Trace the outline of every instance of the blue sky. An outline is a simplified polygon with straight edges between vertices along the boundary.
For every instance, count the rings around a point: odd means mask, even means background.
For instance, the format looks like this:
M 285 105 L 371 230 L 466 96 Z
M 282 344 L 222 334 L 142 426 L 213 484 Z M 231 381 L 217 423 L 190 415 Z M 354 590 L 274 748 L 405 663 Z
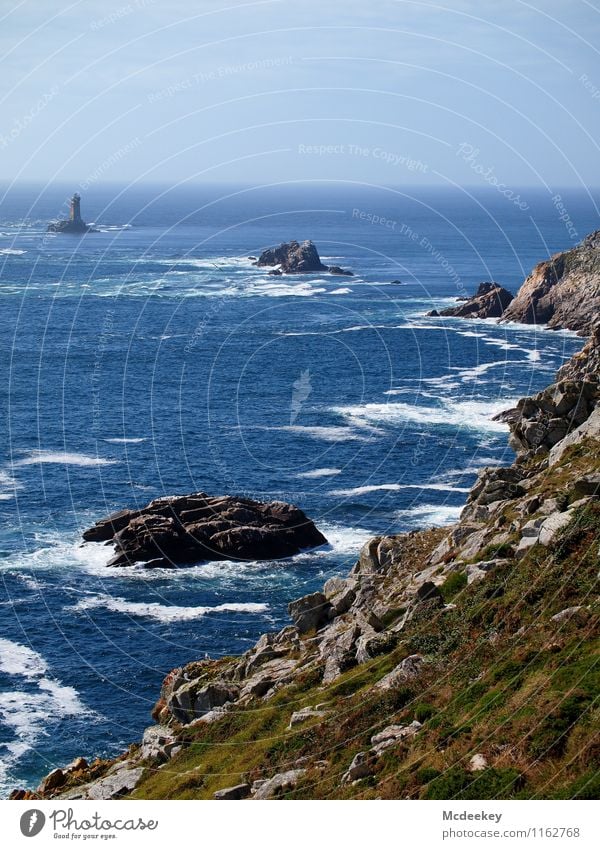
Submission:
M 289 180 L 326 179 L 393 185 L 459 184 L 484 187 L 495 180 L 510 191 L 520 186 L 595 186 L 599 185 L 600 65 L 600 12 L 587 0 L 496 0 L 429 2 L 394 0 L 264 0 L 260 2 L 157 0 L 109 0 L 103 3 L 54 0 L 0 0 L 0 178 L 82 183 L 87 180 L 168 182 L 190 181 L 263 183 Z

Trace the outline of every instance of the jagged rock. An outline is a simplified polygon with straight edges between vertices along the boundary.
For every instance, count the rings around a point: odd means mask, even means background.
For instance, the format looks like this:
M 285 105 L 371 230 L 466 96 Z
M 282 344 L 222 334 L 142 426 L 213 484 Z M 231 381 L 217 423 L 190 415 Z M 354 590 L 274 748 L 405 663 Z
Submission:
M 308 240 L 299 243 L 294 240 L 287 243 L 282 243 L 278 247 L 268 249 L 262 252 L 254 264 L 259 267 L 277 267 L 274 273 L 287 274 L 326 271 L 336 275 L 352 276 L 352 272 L 336 266 L 326 266 L 321 261 L 316 247 L 312 241 Z
M 204 686 L 199 687 L 195 679 L 184 684 L 171 695 L 167 703 L 170 712 L 181 724 L 187 724 L 200 716 L 239 698 L 240 694 L 239 688 L 232 683 L 218 680 Z
M 487 760 L 483 754 L 479 753 L 473 755 L 469 762 L 469 771 L 474 772 L 485 770 L 489 765 Z
M 353 759 L 347 771 L 342 776 L 341 782 L 344 784 L 353 782 L 369 776 L 373 773 L 375 762 L 375 755 L 371 752 L 358 752 Z
M 474 582 L 482 579 L 486 577 L 488 572 L 502 565 L 505 565 L 508 561 L 504 559 L 497 558 L 492 560 L 482 561 L 475 564 L 470 564 L 466 566 L 467 581 L 468 585 Z
M 482 529 L 481 523 L 470 523 L 461 521 L 459 525 L 455 526 L 433 551 L 429 559 L 430 563 L 435 565 L 443 561 L 459 548 L 464 541 L 472 534 Z
M 600 255 L 595 232 L 574 248 L 555 254 L 549 259 L 538 264 L 524 282 L 516 297 L 504 312 L 501 322 L 515 321 L 530 324 L 546 324 L 552 328 L 564 328 L 584 333 L 589 333 L 600 312 Z
M 66 783 L 67 777 L 61 768 L 56 768 L 44 777 L 37 790 L 40 795 L 51 793 L 61 787 Z
M 140 510 L 122 510 L 97 522 L 94 526 L 83 533 L 85 541 L 113 541 L 116 553 L 107 565 L 122 566 L 137 562 L 145 562 L 147 566 L 165 566 L 210 560 L 234 559 L 247 560 L 275 559 L 292 556 L 302 550 L 326 544 L 326 539 L 299 508 L 279 501 L 264 503 L 244 498 L 224 496 L 214 497 L 199 492 L 188 496 L 177 496 L 156 499 Z
M 382 678 L 374 687 L 379 690 L 387 690 L 399 687 L 417 678 L 420 673 L 424 659 L 422 655 L 418 654 L 414 654 L 407 657 L 400 663 L 389 673 Z
M 337 577 L 333 577 L 326 582 L 323 589 L 324 594 L 331 605 L 336 616 L 343 614 L 348 611 L 356 599 L 356 593 L 357 581 L 353 580 L 349 578 L 345 579 Z
M 460 298 L 461 303 L 457 306 L 429 312 L 428 316 L 450 316 L 466 318 L 500 318 L 515 296 L 496 282 L 485 282 L 480 284 L 475 295 L 467 299 Z
M 355 651 L 356 642 L 361 633 L 359 625 L 354 621 L 350 622 L 336 621 L 326 632 L 319 648 L 320 654 L 325 661 L 323 684 L 331 683 L 345 671 L 356 664 Z
M 288 611 L 296 627 L 301 635 L 312 630 L 317 630 L 329 621 L 332 606 L 324 594 L 320 592 L 316 592 L 295 600 L 288 604 Z
M 217 791 L 213 795 L 214 800 L 239 800 L 247 798 L 251 793 L 251 789 L 250 785 L 246 783 L 242 783 L 234 786 Z
M 239 695 L 240 699 L 244 699 L 249 697 L 258 698 L 263 698 L 273 693 L 274 689 L 292 680 L 294 671 L 297 665 L 297 660 L 289 658 L 281 658 L 269 662 L 265 664 L 252 676 L 242 682 L 243 685 Z
M 94 781 L 79 786 L 60 795 L 60 800 L 89 800 L 100 801 L 120 798 L 135 789 L 144 771 L 143 767 L 136 767 L 129 761 L 119 761 L 111 767 L 104 776 Z
M 290 730 L 296 726 L 304 723 L 312 719 L 321 719 L 327 715 L 327 711 L 314 707 L 306 707 L 292 713 L 288 727 Z
M 141 760 L 150 759 L 165 762 L 170 758 L 173 750 L 177 745 L 177 741 L 170 729 L 162 726 L 151 726 L 146 728 L 143 734 L 142 741 L 139 753 Z
M 267 799 L 282 795 L 294 789 L 302 776 L 306 773 L 306 769 L 293 769 L 276 775 L 262 783 L 257 788 L 253 795 L 253 799 Z

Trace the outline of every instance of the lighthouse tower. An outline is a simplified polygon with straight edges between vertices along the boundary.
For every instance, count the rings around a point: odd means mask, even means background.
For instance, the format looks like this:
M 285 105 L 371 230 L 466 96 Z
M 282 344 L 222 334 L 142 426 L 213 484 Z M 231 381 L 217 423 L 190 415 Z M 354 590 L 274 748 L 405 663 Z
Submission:
M 82 221 L 80 211 L 80 195 L 76 192 L 71 199 L 70 204 L 70 221 L 78 223 Z

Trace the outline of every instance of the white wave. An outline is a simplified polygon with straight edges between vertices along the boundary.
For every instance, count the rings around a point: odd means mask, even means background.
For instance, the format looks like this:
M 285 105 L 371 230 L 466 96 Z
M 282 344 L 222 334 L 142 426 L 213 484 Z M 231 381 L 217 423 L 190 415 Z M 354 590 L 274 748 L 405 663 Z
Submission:
M 352 290 L 351 289 L 346 287 L 343 287 L 330 291 L 329 294 L 334 295 L 338 295 L 351 294 Z
M 142 443 L 147 441 L 147 437 L 131 438 L 116 438 L 105 438 L 104 441 L 108 443 L 115 444 L 133 444 Z
M 26 457 L 13 463 L 13 466 L 24 466 L 42 464 L 53 464 L 72 465 L 84 467 L 111 465 L 117 463 L 117 460 L 91 456 L 83 454 L 71 452 L 64 452 L 41 450 L 36 449 Z
M 367 494 L 378 491 L 399 491 L 407 489 L 429 490 L 449 492 L 468 493 L 470 488 L 452 486 L 451 484 L 435 483 L 411 484 L 389 483 L 357 486 L 352 488 L 332 490 L 328 494 L 333 496 L 346 497 Z
M 15 249 L 3 248 L 4 249 L 0 249 L 0 254 L 5 255 L 22 255 L 26 253 L 27 253 L 27 251 L 19 249 Z
M 127 615 L 153 619 L 163 622 L 185 621 L 201 618 L 210 613 L 227 613 L 231 612 L 264 613 L 269 609 L 269 605 L 260 603 L 225 603 L 214 606 L 207 606 L 187 607 L 172 605 L 164 605 L 157 602 L 131 602 L 123 598 L 100 594 L 83 599 L 73 606 L 73 610 L 82 611 L 100 608 Z
M 10 675 L 20 675 L 29 678 L 34 678 L 43 675 L 47 670 L 47 664 L 42 656 L 30 648 L 6 639 L 0 638 L 0 671 Z
M 441 406 L 424 407 L 400 402 L 386 403 L 371 403 L 363 405 L 338 406 L 330 408 L 332 411 L 355 423 L 396 424 L 407 422 L 433 426 L 446 426 L 463 427 L 480 431 L 503 432 L 507 431 L 507 425 L 502 422 L 493 421 L 493 416 L 515 405 L 518 399 L 506 398 L 498 401 L 477 401 L 473 400 L 461 401 L 444 400 Z
M 394 516 L 399 520 L 408 522 L 411 527 L 418 526 L 426 526 L 430 525 L 443 526 L 455 523 L 459 519 L 463 506 L 440 505 L 430 504 L 424 504 L 417 506 L 397 511 Z
M 340 474 L 342 470 L 338 468 L 320 468 L 309 471 L 296 474 L 298 478 L 314 479 L 323 477 L 332 476 Z
M 371 441 L 370 437 L 356 432 L 356 430 L 350 427 L 338 426 L 307 426 L 291 425 L 272 429 L 291 432 L 330 442 L 357 441 Z M 369 425 L 362 425 L 367 429 L 373 430 Z

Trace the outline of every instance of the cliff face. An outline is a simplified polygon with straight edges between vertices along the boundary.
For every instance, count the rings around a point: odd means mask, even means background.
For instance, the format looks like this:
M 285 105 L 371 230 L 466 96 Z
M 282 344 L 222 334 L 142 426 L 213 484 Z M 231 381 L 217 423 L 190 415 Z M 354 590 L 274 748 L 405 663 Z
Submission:
M 515 298 L 502 315 L 501 322 L 515 321 L 530 324 L 546 324 L 552 328 L 563 328 L 576 331 L 584 335 L 588 334 L 600 314 L 600 231 L 596 231 L 585 238 L 581 244 L 570 250 L 558 253 L 537 265 L 526 279 Z
M 50 774 L 35 793 L 17 791 L 15 798 L 249 798 L 596 798 L 600 789 L 595 763 L 598 753 L 593 730 L 598 719 L 598 551 L 600 540 L 600 437 L 598 395 L 591 393 L 561 440 L 524 450 L 513 466 L 483 469 L 471 491 L 459 522 L 451 527 L 374 538 L 364 546 L 349 576 L 330 579 L 321 590 L 289 604 L 291 624 L 277 633 L 266 634 L 241 657 L 193 662 L 172 671 L 166 678 L 144 739 L 114 761 L 81 762 Z M 539 395 L 555 400 L 561 382 L 598 387 L 600 334 L 595 332 L 582 352 L 560 370 L 560 381 Z

